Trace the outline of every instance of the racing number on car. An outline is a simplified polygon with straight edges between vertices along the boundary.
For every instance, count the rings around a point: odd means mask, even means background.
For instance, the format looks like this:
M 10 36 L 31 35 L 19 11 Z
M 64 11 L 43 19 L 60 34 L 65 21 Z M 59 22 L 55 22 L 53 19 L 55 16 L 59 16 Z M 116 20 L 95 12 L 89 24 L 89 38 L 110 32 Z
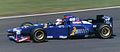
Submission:
M 76 31 L 76 27 L 73 27 L 72 33 L 69 35 L 74 36 Z

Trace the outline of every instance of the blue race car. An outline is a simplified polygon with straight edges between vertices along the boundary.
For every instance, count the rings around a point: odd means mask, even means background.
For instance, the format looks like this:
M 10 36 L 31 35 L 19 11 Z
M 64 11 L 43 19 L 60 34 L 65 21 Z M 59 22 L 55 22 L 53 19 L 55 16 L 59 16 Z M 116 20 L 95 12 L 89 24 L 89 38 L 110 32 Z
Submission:
M 96 19 L 81 19 L 75 16 L 69 15 L 64 15 L 64 18 L 63 19 L 59 19 L 55 20 L 58 22 L 54 23 L 36 24 L 34 22 L 34 24 L 30 22 L 26 22 L 21 25 L 20 27 L 9 29 L 6 31 L 10 34 L 8 36 L 10 40 L 13 40 L 17 42 L 31 41 L 36 42 L 43 42 L 47 40 L 45 39 L 52 38 L 58 38 L 56 39 L 60 38 L 65 39 L 67 38 L 84 37 L 94 36 L 93 35 L 99 38 L 106 39 L 111 37 L 113 32 L 113 19 L 111 17 L 103 15 L 98 15 L 97 14 Z

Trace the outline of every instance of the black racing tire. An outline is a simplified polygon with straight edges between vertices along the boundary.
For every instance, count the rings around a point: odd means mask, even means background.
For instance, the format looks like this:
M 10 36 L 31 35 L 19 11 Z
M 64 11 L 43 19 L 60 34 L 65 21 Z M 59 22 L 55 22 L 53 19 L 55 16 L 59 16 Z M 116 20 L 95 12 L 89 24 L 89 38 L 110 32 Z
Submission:
M 107 39 L 111 37 L 112 35 L 112 28 L 108 25 L 101 23 L 103 24 L 99 24 L 97 27 L 97 34 L 96 32 L 97 36 L 98 37 L 103 39 Z
M 37 42 L 38 43 L 47 41 L 46 40 L 46 36 L 47 38 L 45 31 L 44 33 L 43 29 L 39 28 L 37 28 L 33 30 L 31 35 L 30 36 L 32 41 L 33 39 L 33 42 Z
M 22 26 L 33 26 L 33 23 L 29 22 L 25 22 L 20 25 Z

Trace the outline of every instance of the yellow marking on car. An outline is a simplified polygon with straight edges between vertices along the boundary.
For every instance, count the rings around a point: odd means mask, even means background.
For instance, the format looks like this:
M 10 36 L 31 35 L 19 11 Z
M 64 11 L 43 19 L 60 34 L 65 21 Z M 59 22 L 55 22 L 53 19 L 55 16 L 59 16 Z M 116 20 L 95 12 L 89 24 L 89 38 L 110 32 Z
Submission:
M 74 36 L 76 31 L 76 27 L 73 27 L 72 33 L 69 35 Z

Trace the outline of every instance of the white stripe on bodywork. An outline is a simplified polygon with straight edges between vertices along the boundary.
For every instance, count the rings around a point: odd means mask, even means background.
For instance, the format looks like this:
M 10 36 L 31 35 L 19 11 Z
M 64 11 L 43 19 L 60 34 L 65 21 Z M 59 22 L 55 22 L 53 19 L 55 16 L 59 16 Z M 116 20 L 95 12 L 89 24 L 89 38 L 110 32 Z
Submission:
M 67 38 L 67 36 L 59 36 L 59 38 Z
M 91 23 L 86 21 L 82 21 L 83 24 L 93 24 Z
M 47 36 L 47 38 L 53 38 L 53 36 Z

